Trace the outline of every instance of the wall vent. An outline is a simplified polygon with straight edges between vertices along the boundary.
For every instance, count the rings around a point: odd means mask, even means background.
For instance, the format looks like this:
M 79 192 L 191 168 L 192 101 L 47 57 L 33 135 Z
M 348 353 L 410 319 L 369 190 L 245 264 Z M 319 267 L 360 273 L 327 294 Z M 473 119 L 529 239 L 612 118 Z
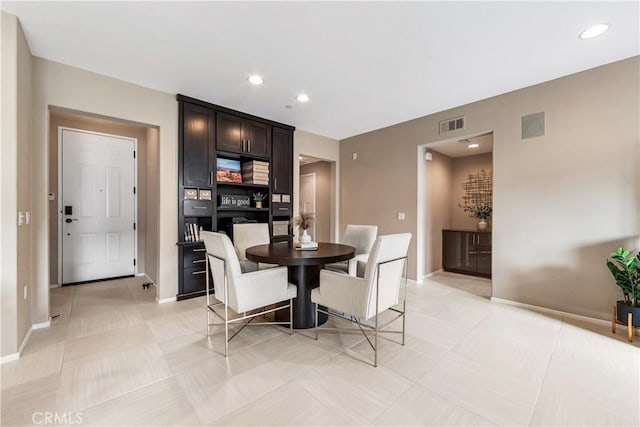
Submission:
M 465 117 L 463 116 L 445 120 L 439 123 L 439 133 L 442 134 L 450 132 L 457 130 L 464 129 L 465 125 Z

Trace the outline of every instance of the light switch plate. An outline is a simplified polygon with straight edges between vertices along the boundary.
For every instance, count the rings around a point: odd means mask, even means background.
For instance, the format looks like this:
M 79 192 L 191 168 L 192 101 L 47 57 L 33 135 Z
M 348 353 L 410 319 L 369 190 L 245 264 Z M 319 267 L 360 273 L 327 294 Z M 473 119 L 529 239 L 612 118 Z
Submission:
M 405 212 L 398 212 L 397 215 L 397 219 L 400 220 L 405 220 Z

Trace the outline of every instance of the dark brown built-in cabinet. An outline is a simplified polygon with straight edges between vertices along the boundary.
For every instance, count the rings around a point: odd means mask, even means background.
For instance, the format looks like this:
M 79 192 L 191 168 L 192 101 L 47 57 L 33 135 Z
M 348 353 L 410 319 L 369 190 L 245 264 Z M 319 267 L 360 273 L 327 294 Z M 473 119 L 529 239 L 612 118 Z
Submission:
M 491 232 L 487 231 L 447 230 L 443 230 L 443 267 L 444 271 L 491 278 L 492 236 Z
M 234 153 L 247 154 L 260 157 L 269 157 L 271 153 L 271 134 L 272 126 L 253 120 L 243 118 L 235 115 L 223 113 L 217 113 L 216 145 L 217 149 Z
M 288 240 L 293 237 L 289 234 L 273 236 L 273 220 L 282 224 L 290 220 L 293 210 L 293 137 L 294 127 L 264 119 L 178 94 L 179 109 L 178 220 L 179 273 L 178 300 L 205 295 L 206 263 L 204 243 L 187 241 L 186 231 L 194 227 L 209 231 L 223 231 L 232 238 L 232 223 L 242 221 L 261 222 L 268 223 L 274 241 Z M 216 166 L 218 158 L 237 160 L 242 164 L 255 160 L 269 164 L 269 185 L 243 183 L 216 182 Z M 251 206 L 237 208 L 220 206 L 220 195 L 233 196 L 250 196 L 258 191 L 267 196 L 261 208 L 255 207 L 252 200 Z M 270 202 L 275 194 L 275 202 Z

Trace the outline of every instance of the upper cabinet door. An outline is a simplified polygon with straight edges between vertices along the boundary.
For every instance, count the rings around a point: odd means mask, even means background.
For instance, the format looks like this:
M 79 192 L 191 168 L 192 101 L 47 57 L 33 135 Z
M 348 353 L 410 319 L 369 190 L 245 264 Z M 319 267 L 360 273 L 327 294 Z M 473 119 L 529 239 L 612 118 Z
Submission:
M 243 138 L 245 141 L 245 152 L 258 156 L 269 157 L 271 153 L 271 126 L 261 123 L 248 120 L 243 121 Z
M 245 143 L 244 143 L 242 127 L 243 123 L 243 119 L 239 117 L 224 113 L 217 113 L 217 141 L 216 146 L 218 150 L 240 153 L 244 152 Z
M 272 158 L 272 184 L 273 192 L 292 195 L 293 191 L 293 132 L 289 130 L 273 127 Z
M 183 186 L 197 186 L 206 187 L 212 185 L 211 178 L 211 171 L 213 171 L 215 158 L 214 140 L 215 136 L 215 112 L 206 108 L 194 105 L 184 102 L 183 119 L 184 126 L 183 131 Z

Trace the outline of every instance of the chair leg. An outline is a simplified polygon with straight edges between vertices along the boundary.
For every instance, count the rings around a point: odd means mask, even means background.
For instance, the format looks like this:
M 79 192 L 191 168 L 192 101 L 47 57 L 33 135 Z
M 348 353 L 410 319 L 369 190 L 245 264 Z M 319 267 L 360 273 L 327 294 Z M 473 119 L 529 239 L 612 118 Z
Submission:
M 616 306 L 613 306 L 612 313 L 612 333 L 615 334 L 616 332 L 617 313 Z
M 402 338 L 401 345 L 404 346 L 405 344 L 405 326 L 406 320 L 405 322 L 406 316 L 406 301 L 407 300 L 403 301 L 403 305 L 402 322 Z
M 627 330 L 628 332 L 628 341 L 631 342 L 633 341 L 633 315 L 630 311 L 628 314 Z
M 290 299 L 289 302 L 289 314 L 290 334 L 291 336 L 293 333 L 293 316 L 292 299 Z
M 378 353 L 378 316 L 377 314 L 375 320 L 374 341 L 374 367 L 377 367 Z
M 314 322 L 315 322 L 314 328 L 315 334 L 315 339 L 317 342 L 318 338 L 318 303 L 314 304 L 315 312 L 315 318 Z
M 228 307 L 225 303 L 225 349 L 224 356 L 228 358 L 228 344 L 229 340 L 228 327 Z M 227 298 L 227 294 L 225 294 L 225 299 Z

